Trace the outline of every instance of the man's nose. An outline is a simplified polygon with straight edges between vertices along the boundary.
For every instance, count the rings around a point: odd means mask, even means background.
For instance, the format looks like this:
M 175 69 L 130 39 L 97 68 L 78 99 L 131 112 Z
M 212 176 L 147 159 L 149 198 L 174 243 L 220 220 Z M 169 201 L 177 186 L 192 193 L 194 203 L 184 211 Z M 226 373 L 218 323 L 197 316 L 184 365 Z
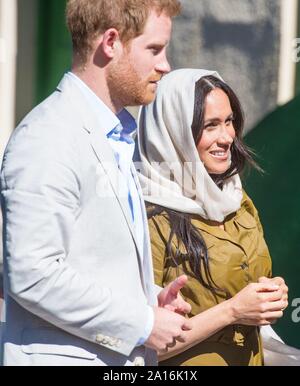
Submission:
M 165 74 L 169 73 L 171 71 L 171 67 L 168 60 L 166 56 L 156 65 L 156 71 L 160 73 Z

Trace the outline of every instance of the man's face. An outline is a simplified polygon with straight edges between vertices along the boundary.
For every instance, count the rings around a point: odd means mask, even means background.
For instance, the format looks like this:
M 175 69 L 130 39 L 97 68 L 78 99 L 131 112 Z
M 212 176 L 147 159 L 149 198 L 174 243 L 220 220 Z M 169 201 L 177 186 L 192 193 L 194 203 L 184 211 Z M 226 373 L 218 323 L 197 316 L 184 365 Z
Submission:
M 125 106 L 130 106 L 145 105 L 151 103 L 155 98 L 158 81 L 162 78 L 162 76 L 170 71 L 170 67 L 166 55 L 166 51 L 170 38 L 172 25 L 171 18 L 163 13 L 159 17 L 155 11 L 151 11 L 144 30 L 143 34 L 135 38 L 126 46 L 122 46 L 122 52 L 119 58 L 114 60 L 111 64 L 108 75 L 108 85 L 110 92 L 112 101 L 121 108 Z

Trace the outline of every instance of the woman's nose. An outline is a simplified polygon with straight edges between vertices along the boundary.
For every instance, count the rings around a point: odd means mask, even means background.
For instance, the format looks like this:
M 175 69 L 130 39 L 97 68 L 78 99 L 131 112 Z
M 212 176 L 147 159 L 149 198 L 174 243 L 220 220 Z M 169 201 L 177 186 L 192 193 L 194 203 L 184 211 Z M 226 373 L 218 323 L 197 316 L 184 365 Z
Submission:
M 219 133 L 219 138 L 218 138 L 220 143 L 225 144 L 231 144 L 233 143 L 233 139 L 227 127 L 226 126 L 224 127 L 222 126 Z

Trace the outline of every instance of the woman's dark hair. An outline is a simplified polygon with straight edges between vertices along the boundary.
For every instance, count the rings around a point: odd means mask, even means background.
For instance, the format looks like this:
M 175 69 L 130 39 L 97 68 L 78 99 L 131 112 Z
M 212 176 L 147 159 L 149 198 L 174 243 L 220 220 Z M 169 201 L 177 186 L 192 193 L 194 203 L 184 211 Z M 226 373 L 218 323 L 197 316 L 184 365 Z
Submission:
M 224 290 L 221 289 L 215 284 L 211 275 L 208 251 L 204 240 L 198 228 L 193 225 L 191 221 L 191 215 L 176 211 L 156 205 L 151 204 L 147 204 L 147 211 L 149 219 L 153 218 L 159 233 L 160 231 L 154 217 L 165 212 L 171 227 L 169 238 L 165 243 L 164 236 L 160 234 L 163 240 L 166 246 L 166 253 L 165 257 L 171 259 L 167 265 L 168 267 L 181 265 L 183 271 L 186 275 L 199 281 L 204 287 L 212 292 L 217 302 L 216 294 L 224 298 L 228 298 L 228 293 Z M 175 237 L 176 243 L 172 243 Z M 182 248 L 182 247 L 184 247 L 184 253 Z
M 192 224 L 192 216 L 187 214 L 152 204 L 148 206 L 148 217 L 150 218 L 164 212 L 168 217 L 171 230 L 169 238 L 166 244 L 166 253 L 177 267 L 180 263 L 185 274 L 198 280 L 203 286 L 211 291 L 214 296 L 218 295 L 228 299 L 229 295 L 226 290 L 220 288 L 214 283 L 210 269 L 208 250 L 202 235 L 198 228 Z M 253 153 L 243 142 L 244 114 L 238 98 L 232 89 L 220 79 L 213 76 L 207 76 L 201 78 L 195 85 L 195 99 L 193 123 L 191 128 L 196 146 L 201 139 L 204 129 L 205 111 L 206 99 L 209 93 L 215 89 L 219 89 L 223 90 L 229 99 L 233 113 L 233 123 L 236 134 L 236 137 L 231 147 L 232 161 L 231 167 L 222 175 L 210 175 L 219 188 L 222 189 L 225 181 L 237 174 L 241 174 L 247 165 L 262 171 L 252 157 Z M 178 246 L 175 251 L 172 247 L 174 236 L 177 241 Z M 180 251 L 180 244 L 185 248 L 185 254 Z

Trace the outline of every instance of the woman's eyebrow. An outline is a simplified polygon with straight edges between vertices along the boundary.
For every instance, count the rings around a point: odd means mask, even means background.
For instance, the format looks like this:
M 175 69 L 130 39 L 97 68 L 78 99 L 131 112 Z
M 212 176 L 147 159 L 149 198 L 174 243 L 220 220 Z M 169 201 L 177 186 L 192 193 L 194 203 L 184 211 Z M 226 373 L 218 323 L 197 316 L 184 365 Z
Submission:
M 210 118 L 205 121 L 205 124 L 209 123 L 220 122 L 220 118 L 216 118 L 218 117 L 214 118 Z
M 222 120 L 218 117 L 214 117 L 212 118 L 208 118 L 205 122 L 205 124 L 210 123 L 216 122 L 220 122 Z M 226 119 L 226 121 L 229 119 L 233 118 L 234 114 L 232 112 L 231 115 L 230 113 Z

